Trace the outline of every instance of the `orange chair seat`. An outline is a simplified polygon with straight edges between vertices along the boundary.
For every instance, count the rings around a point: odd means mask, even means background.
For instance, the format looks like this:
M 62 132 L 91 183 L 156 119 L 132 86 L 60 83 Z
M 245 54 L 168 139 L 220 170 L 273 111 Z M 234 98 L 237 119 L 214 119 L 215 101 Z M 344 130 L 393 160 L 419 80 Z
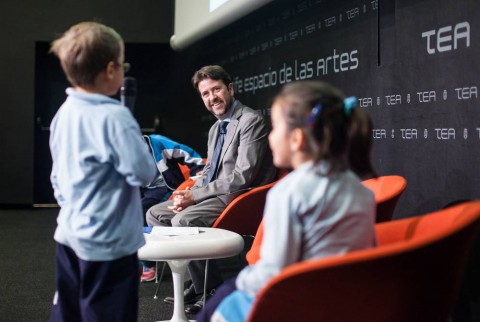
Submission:
M 302 262 L 288 267 L 270 281 L 259 293 L 247 321 L 251 322 L 270 321 L 282 322 L 287 321 L 337 321 L 402 322 L 447 321 L 453 309 L 469 250 L 480 226 L 480 201 L 463 204 L 422 216 L 376 224 L 376 230 L 379 244 L 377 248 L 352 252 L 341 256 Z

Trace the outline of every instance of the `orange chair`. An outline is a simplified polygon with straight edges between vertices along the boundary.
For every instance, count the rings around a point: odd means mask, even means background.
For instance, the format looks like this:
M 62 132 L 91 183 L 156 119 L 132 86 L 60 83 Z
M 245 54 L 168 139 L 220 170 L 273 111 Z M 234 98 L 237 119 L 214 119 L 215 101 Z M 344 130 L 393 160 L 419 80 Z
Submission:
M 480 226 L 480 201 L 463 204 L 421 216 L 377 224 L 376 229 L 379 244 L 377 248 L 352 252 L 346 255 L 302 262 L 288 267 L 270 281 L 259 293 L 248 318 L 248 322 L 273 321 L 279 322 L 288 321 L 315 321 L 426 322 L 447 321 L 453 309 L 469 250 Z
M 214 228 L 220 228 L 232 231 L 245 236 L 255 236 L 263 216 L 263 212 L 267 193 L 270 189 L 275 184 L 289 172 L 283 169 L 278 171 L 277 180 L 269 184 L 254 188 L 245 193 L 238 196 L 228 205 L 217 219 L 212 226 Z
M 390 175 L 388 176 L 382 176 L 362 181 L 362 184 L 374 192 L 375 200 L 377 207 L 376 223 L 392 220 L 392 218 L 395 207 L 399 199 L 407 185 L 406 179 L 401 176 L 395 175 Z
M 288 174 L 288 170 L 280 169 L 277 174 L 277 180 L 269 184 L 254 188 L 245 193 L 238 196 L 228 205 L 217 219 L 212 226 L 214 228 L 219 228 L 232 231 L 244 236 L 253 237 L 257 232 L 262 221 L 267 192 L 269 191 L 271 187 Z M 205 280 L 204 286 L 206 287 L 207 283 L 208 267 L 208 260 L 206 261 Z M 206 293 L 206 289 L 204 289 L 204 294 Z
M 255 236 L 254 240 L 250 249 L 247 253 L 246 255 L 246 259 L 249 265 L 253 265 L 259 260 L 260 256 L 261 244 L 263 239 L 264 227 L 264 221 L 262 220 L 259 226 Z
M 254 236 L 262 219 L 265 202 L 267 193 L 276 182 L 276 181 L 266 185 L 254 188 L 245 193 L 238 196 L 228 205 L 217 219 L 212 226 L 214 228 L 219 228 L 229 230 L 245 236 Z
M 279 170 L 277 176 L 277 181 L 258 187 L 252 189 L 238 196 L 228 205 L 217 219 L 212 226 L 212 228 L 219 228 L 232 231 L 244 236 L 254 236 L 262 219 L 265 202 L 267 193 L 271 187 L 288 173 L 286 170 Z M 208 259 L 205 275 L 205 280 L 207 279 L 208 271 Z M 182 189 L 183 184 L 187 185 L 189 184 L 186 180 L 178 189 Z M 157 298 L 158 286 L 154 298 Z M 162 277 L 163 275 L 163 268 L 162 270 Z
M 257 231 L 259 226 L 262 221 L 263 212 L 267 191 L 278 181 L 252 189 L 245 193 L 235 198 L 225 209 L 212 226 L 212 228 L 219 228 L 229 230 L 237 233 L 243 236 L 253 237 Z M 208 272 L 208 266 L 209 260 L 206 260 L 205 279 L 204 288 L 207 284 Z M 204 294 L 206 294 L 206 289 L 204 289 Z
M 406 188 L 406 181 L 403 177 L 397 176 L 384 176 L 377 178 L 363 181 L 362 184 L 373 191 L 375 196 L 375 202 L 377 206 L 377 214 L 376 219 L 377 223 L 390 220 L 393 214 L 394 208 L 400 196 Z M 246 255 L 247 262 L 251 265 L 255 264 L 258 260 L 260 256 L 261 243 L 263 238 L 263 220 L 255 234 L 255 238 L 250 249 Z
M 255 236 L 254 240 L 250 249 L 246 255 L 247 262 L 251 265 L 258 260 L 259 256 L 261 241 L 263 238 L 263 212 L 266 199 L 266 194 L 271 187 L 289 173 L 286 169 L 278 169 L 277 181 L 261 187 L 255 188 L 235 199 L 224 211 L 216 221 L 213 226 L 215 228 L 221 228 L 233 231 L 245 236 Z

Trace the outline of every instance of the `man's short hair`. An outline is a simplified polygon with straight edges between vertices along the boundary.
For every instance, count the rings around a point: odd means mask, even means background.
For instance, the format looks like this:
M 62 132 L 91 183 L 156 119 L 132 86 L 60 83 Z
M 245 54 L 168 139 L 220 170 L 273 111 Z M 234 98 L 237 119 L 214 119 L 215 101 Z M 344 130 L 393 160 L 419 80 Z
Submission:
M 71 27 L 59 38 L 52 42 L 50 52 L 53 52 L 60 60 L 62 68 L 71 84 L 77 86 L 94 85 L 95 80 L 99 73 L 105 69 L 109 62 L 116 62 L 120 56 L 123 41 L 120 35 L 113 29 L 97 22 L 82 22 Z
M 198 91 L 198 83 L 203 80 L 206 79 L 220 80 L 227 86 L 232 83 L 231 77 L 224 69 L 224 68 L 218 65 L 208 65 L 210 66 L 205 66 L 200 69 L 196 71 L 192 78 L 192 83 L 195 89 Z

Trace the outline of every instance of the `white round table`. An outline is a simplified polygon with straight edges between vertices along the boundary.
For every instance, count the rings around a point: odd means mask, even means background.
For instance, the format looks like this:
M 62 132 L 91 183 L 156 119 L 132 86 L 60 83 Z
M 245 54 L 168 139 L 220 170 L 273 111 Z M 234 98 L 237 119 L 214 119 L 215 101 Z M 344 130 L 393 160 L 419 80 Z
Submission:
M 239 234 L 226 230 L 214 228 L 209 228 L 199 227 L 200 234 L 190 235 L 162 236 L 151 234 L 145 234 L 146 245 L 139 249 L 138 254 L 140 260 L 159 261 L 166 261 L 171 268 L 174 288 L 174 311 L 170 322 L 189 322 L 185 314 L 184 307 L 183 294 L 184 278 L 188 263 L 192 260 L 200 260 L 222 258 L 233 256 L 238 254 L 243 250 L 244 244 L 243 238 Z

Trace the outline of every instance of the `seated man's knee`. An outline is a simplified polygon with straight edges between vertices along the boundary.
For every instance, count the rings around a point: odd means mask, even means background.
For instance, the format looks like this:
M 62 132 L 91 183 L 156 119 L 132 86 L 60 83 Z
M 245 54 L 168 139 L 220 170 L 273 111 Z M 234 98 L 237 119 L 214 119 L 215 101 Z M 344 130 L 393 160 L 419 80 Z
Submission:
M 148 209 L 145 215 L 146 222 L 148 226 L 154 226 L 157 221 L 155 217 L 153 216 L 151 212 L 151 208 L 149 209 Z
M 171 222 L 172 226 L 177 227 L 204 227 L 206 226 L 204 222 L 202 221 L 197 217 L 191 216 L 192 215 L 187 212 L 189 211 L 182 211 L 174 216 L 171 220 Z
M 171 219 L 171 223 L 173 227 L 186 227 L 190 226 L 189 223 L 189 221 L 185 220 L 181 214 L 181 212 L 177 214 Z
M 149 226 L 159 226 L 157 225 L 167 226 L 171 225 L 170 221 L 174 214 L 169 208 L 168 210 L 168 201 L 152 206 L 146 213 L 146 221 Z

